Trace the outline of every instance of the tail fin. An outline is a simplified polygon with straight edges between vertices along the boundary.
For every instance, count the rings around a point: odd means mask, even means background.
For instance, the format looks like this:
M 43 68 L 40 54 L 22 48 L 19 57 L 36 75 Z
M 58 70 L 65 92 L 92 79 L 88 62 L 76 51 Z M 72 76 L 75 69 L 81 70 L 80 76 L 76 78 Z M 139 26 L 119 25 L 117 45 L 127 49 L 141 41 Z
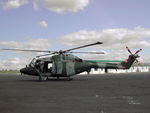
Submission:
M 136 59 L 136 56 L 134 55 L 130 55 L 128 59 L 125 61 L 121 62 L 121 64 L 125 69 L 129 69 L 132 65 Z
M 132 53 L 127 46 L 126 48 L 131 55 L 129 55 L 129 58 L 125 61 L 121 62 L 122 68 L 129 69 L 131 67 L 135 60 L 136 60 L 137 63 L 138 61 L 139 60 L 135 59 L 139 57 L 137 53 L 139 53 L 142 49 L 137 50 L 134 55 L 133 53 L 132 55 Z

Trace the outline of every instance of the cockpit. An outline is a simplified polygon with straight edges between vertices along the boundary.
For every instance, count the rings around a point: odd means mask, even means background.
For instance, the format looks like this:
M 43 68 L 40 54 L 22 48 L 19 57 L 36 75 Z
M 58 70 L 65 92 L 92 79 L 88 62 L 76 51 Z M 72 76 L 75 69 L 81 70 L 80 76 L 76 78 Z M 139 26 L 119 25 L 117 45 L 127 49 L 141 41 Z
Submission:
M 37 61 L 37 59 L 33 58 L 29 65 L 31 67 L 35 67 L 35 65 Z
M 43 73 L 51 73 L 52 69 L 52 60 L 43 58 L 44 59 L 40 59 L 32 58 L 34 59 L 30 62 L 29 66 L 32 67 L 33 67 L 39 70 Z

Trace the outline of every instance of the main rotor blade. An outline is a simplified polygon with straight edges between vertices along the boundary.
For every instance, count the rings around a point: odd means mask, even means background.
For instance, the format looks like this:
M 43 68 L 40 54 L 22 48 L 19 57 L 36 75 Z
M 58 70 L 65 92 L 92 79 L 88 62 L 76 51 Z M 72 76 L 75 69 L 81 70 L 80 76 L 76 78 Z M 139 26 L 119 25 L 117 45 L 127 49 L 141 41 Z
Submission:
M 51 51 L 39 50 L 32 50 L 20 49 L 0 49 L 0 50 L 4 50 L 8 51 L 6 50 L 11 51 L 18 51 L 31 52 L 47 52 L 50 53 L 55 51 Z
M 68 52 L 73 50 L 82 48 L 95 45 L 102 44 L 104 43 L 101 42 L 97 42 L 95 43 L 86 45 L 74 48 L 66 50 L 63 52 Z
M 103 52 L 69 52 L 72 53 L 79 53 L 92 54 L 106 54 Z
M 47 54 L 36 56 L 37 57 L 47 56 L 52 55 L 57 53 L 59 52 L 52 52 L 54 53 Z

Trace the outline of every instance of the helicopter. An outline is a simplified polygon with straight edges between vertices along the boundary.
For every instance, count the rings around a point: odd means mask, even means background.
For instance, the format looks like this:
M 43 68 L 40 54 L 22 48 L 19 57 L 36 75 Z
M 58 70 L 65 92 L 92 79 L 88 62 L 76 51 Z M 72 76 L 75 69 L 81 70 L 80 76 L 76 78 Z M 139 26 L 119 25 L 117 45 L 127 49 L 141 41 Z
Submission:
M 55 77 L 58 79 L 61 77 L 66 77 L 68 81 L 69 80 L 72 80 L 72 76 L 79 74 L 83 72 L 87 72 L 89 73 L 93 67 L 96 71 L 98 68 L 102 68 L 106 70 L 105 71 L 107 74 L 107 70 L 110 69 L 129 69 L 134 62 L 134 61 L 138 62 L 137 58 L 141 57 L 136 53 L 139 53 L 142 49 L 137 50 L 133 55 L 132 53 L 128 47 L 126 47 L 126 48 L 130 54 L 127 60 L 123 61 L 119 63 L 100 62 L 89 60 L 84 60 L 72 54 L 73 53 L 77 53 L 96 54 L 104 54 L 104 52 L 76 52 L 72 50 L 74 50 L 83 48 L 91 46 L 103 44 L 103 42 L 97 42 L 95 43 L 89 44 L 82 46 L 77 47 L 66 50 L 53 51 L 35 50 L 17 49 L 0 49 L 1 50 L 21 51 L 28 52 L 44 52 L 49 54 L 39 55 L 41 56 L 36 56 L 36 58 L 33 58 L 31 62 L 25 67 L 21 69 L 20 68 L 20 73 L 23 74 L 34 76 L 38 76 L 39 77 L 39 81 L 48 80 L 50 76 L 51 77 Z M 49 56 L 47 57 L 42 57 L 44 56 Z

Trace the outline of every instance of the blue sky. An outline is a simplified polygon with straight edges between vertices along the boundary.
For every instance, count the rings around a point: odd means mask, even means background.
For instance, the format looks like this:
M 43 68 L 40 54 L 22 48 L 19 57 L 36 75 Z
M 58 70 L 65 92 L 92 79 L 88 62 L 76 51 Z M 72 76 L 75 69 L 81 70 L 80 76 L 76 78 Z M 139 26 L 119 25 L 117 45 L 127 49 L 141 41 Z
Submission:
M 66 43 L 70 43 L 74 46 L 76 45 L 81 45 L 80 43 L 72 40 L 78 36 L 77 40 L 81 41 L 79 36 L 84 35 L 88 37 L 92 31 L 97 33 L 91 36 L 101 35 L 106 36 L 101 32 L 104 31 L 106 35 L 108 30 L 112 30 L 115 35 L 119 32 L 119 34 L 126 32 L 132 32 L 126 35 L 131 35 L 134 31 L 134 36 L 139 34 L 138 31 L 142 31 L 143 33 L 140 38 L 137 36 L 138 41 L 142 43 L 139 45 L 148 45 L 143 47 L 143 52 L 145 55 L 149 55 L 150 39 L 149 40 L 150 26 L 150 6 L 149 8 L 150 0 L 77 0 L 77 2 L 73 2 L 76 0 L 71 0 L 72 4 L 68 1 L 69 2 L 62 0 L 61 2 L 58 0 L 50 0 L 47 3 L 46 0 L 41 0 L 41 2 L 38 0 L 21 0 L 24 2 L 20 2 L 20 0 L 0 0 L 0 42 L 0 47 L 15 47 L 19 48 L 19 43 L 23 42 L 27 44 L 29 39 L 35 40 L 36 39 L 43 39 L 50 40 L 51 45 L 53 45 L 53 48 L 47 46 L 42 48 L 59 49 L 65 46 L 69 47 Z M 17 46 L 9 46 L 10 41 L 16 42 Z M 131 49 L 135 50 L 141 46 L 136 46 L 131 44 Z M 39 24 L 43 21 L 46 23 L 48 27 L 44 27 Z M 13 1 L 14 3 L 18 3 L 17 5 L 13 4 L 7 4 Z M 38 7 L 38 8 L 32 6 L 34 2 Z M 109 42 L 106 47 L 114 44 Z M 92 40 L 90 37 L 85 40 L 89 40 L 88 43 Z M 61 43 L 56 43 L 51 40 L 56 40 Z M 96 41 L 102 41 L 103 37 L 98 40 L 94 39 Z M 68 40 L 69 35 L 71 39 L 70 42 Z M 30 47 L 35 49 L 37 47 L 33 46 L 35 47 Z M 112 36 L 111 39 L 115 39 Z M 119 42 L 115 43 L 119 45 Z M 61 9 L 59 11 L 56 9 Z M 122 30 L 120 33 L 120 28 Z M 62 40 L 67 42 L 62 42 Z M 81 5 L 81 7 L 77 6 Z
M 135 27 L 136 26 L 140 26 L 148 28 L 150 27 L 150 14 L 149 16 L 150 6 L 149 8 L 150 1 L 148 0 L 138 0 L 140 1 L 134 0 L 92 0 L 89 4 L 84 10 L 75 13 L 69 12 L 64 13 L 66 14 L 59 14 L 48 10 L 42 7 L 41 7 L 40 11 L 35 11 L 31 3 L 25 5 L 19 8 L 15 9 L 10 9 L 6 11 L 5 12 L 2 8 L 2 4 L 0 7 L 0 31 L 1 37 L 4 37 L 0 40 L 16 40 L 21 37 L 24 37 L 31 36 L 35 38 L 38 37 L 51 38 L 58 38 L 69 33 L 79 31 L 80 29 L 97 30 L 101 29 L 120 28 L 127 28 L 131 29 Z M 38 23 L 43 20 L 45 20 L 49 26 L 48 29 L 42 29 L 39 25 Z

